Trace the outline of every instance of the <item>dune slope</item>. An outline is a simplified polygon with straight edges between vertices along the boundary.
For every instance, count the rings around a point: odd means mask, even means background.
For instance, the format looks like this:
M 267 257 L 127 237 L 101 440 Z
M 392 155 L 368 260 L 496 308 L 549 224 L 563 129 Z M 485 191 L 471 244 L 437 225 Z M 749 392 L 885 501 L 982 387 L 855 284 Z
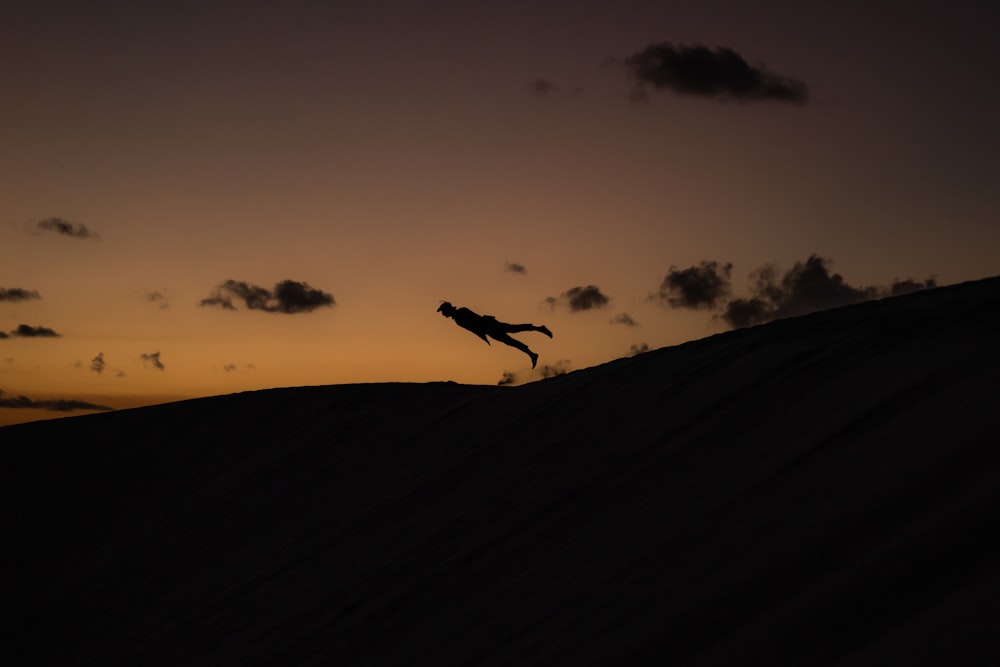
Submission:
M 1000 664 L 1000 539 L 1000 445 L 998 408 L 1000 279 L 994 278 L 815 314 L 728 333 L 514 388 L 451 384 L 382 384 L 276 389 L 0 428 L 5 546 L 3 605 L 14 623 L 3 651 L 32 658 L 5 664 L 361 664 L 635 664 L 708 665 L 769 664 Z

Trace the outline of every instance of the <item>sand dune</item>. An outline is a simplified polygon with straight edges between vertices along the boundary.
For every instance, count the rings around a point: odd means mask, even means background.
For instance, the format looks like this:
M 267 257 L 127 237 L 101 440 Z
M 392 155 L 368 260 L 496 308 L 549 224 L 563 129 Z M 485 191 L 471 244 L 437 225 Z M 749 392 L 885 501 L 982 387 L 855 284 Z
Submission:
M 183 665 L 258 664 L 444 665 L 448 664 L 885 665 L 1000 664 L 1000 447 L 997 380 L 1000 376 L 1000 279 L 992 278 L 740 330 L 514 388 L 451 384 L 379 384 L 277 389 L 0 428 L 3 483 L 5 611 L 11 619 L 5 664 Z

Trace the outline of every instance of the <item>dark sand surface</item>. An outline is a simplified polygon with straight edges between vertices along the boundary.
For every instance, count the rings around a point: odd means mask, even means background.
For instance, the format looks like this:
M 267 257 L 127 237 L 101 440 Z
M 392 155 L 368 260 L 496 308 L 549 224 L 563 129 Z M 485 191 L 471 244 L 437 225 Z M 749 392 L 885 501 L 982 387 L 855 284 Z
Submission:
M 7 665 L 448 665 L 452 664 L 861 665 L 1000 665 L 1000 279 L 995 278 L 784 320 L 652 352 L 519 387 L 468 386 L 449 383 L 351 385 L 267 390 L 1 428 L 5 635 L 0 657 Z

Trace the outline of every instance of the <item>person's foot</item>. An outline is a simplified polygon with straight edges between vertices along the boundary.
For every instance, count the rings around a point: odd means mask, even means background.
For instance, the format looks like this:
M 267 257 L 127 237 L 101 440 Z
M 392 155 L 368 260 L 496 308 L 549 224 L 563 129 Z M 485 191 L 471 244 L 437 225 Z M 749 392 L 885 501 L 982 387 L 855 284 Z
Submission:
M 528 354 L 531 359 L 532 364 L 532 368 L 533 370 L 536 366 L 537 361 L 538 357 L 538 354 L 530 352 Z
M 544 325 L 537 327 L 537 330 L 550 338 L 554 337 L 553 336 L 552 332 Z

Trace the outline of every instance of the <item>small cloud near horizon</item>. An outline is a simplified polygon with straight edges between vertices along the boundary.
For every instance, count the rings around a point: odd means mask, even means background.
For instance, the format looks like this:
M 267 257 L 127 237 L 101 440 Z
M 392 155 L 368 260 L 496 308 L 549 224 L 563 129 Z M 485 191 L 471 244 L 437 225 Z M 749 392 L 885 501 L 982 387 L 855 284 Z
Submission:
M 22 395 L 10 397 L 0 388 L 0 408 L 18 408 L 41 409 L 52 411 L 66 412 L 78 410 L 91 410 L 110 411 L 114 408 L 82 401 L 69 399 L 56 399 L 34 400 Z
M 24 324 L 20 324 L 16 329 L 12 330 L 9 334 L 0 332 L 0 338 L 22 337 L 25 338 L 48 338 L 61 337 L 61 335 L 52 329 L 41 326 L 34 327 Z
M 539 375 L 543 378 L 547 379 L 568 373 L 571 369 L 571 362 L 567 359 L 561 359 L 551 364 L 542 365 L 538 370 Z
M 202 300 L 199 305 L 204 306 L 216 306 L 226 310 L 239 310 L 234 306 L 233 299 L 242 300 L 247 310 L 259 310 L 264 312 L 289 314 L 306 313 L 321 307 L 330 307 L 336 304 L 333 295 L 311 287 L 307 283 L 288 280 L 281 281 L 271 290 L 256 285 L 230 279 L 219 285 L 210 296 Z
M 639 87 L 641 101 L 647 100 L 646 85 L 658 90 L 668 90 L 677 94 L 744 101 L 771 100 L 803 105 L 809 100 L 808 88 L 804 83 L 792 78 L 773 74 L 764 65 L 752 66 L 738 53 L 731 48 L 719 47 L 714 50 L 702 45 L 675 45 L 666 41 L 649 45 L 625 59 L 624 64 L 634 77 Z
M 88 238 L 99 238 L 98 234 L 90 231 L 84 223 L 75 224 L 58 217 L 52 217 L 41 220 L 36 224 L 37 228 L 44 231 L 50 231 L 59 235 L 83 239 Z
M 91 360 L 90 370 L 99 374 L 103 372 L 106 364 L 104 359 L 103 352 L 99 352 L 98 355 Z
M 22 288 L 0 288 L 0 301 L 18 302 L 32 300 L 37 300 L 41 299 L 40 293 L 35 290 L 29 290 Z
M 505 270 L 509 272 L 521 274 L 526 274 L 526 267 L 522 264 L 514 262 L 505 262 Z
M 643 342 L 643 343 L 634 344 L 630 346 L 630 351 L 629 356 L 637 356 L 644 353 L 648 352 L 650 349 L 649 345 Z
M 767 322 L 777 319 L 802 315 L 883 297 L 903 294 L 938 286 L 932 277 L 921 283 L 911 279 L 897 280 L 888 287 L 873 286 L 857 287 L 850 285 L 841 274 L 832 272 L 830 268 L 832 261 L 813 253 L 806 261 L 795 263 L 792 268 L 781 274 L 774 264 L 767 264 L 751 273 L 751 297 L 735 299 L 726 304 L 722 319 L 734 329 Z

